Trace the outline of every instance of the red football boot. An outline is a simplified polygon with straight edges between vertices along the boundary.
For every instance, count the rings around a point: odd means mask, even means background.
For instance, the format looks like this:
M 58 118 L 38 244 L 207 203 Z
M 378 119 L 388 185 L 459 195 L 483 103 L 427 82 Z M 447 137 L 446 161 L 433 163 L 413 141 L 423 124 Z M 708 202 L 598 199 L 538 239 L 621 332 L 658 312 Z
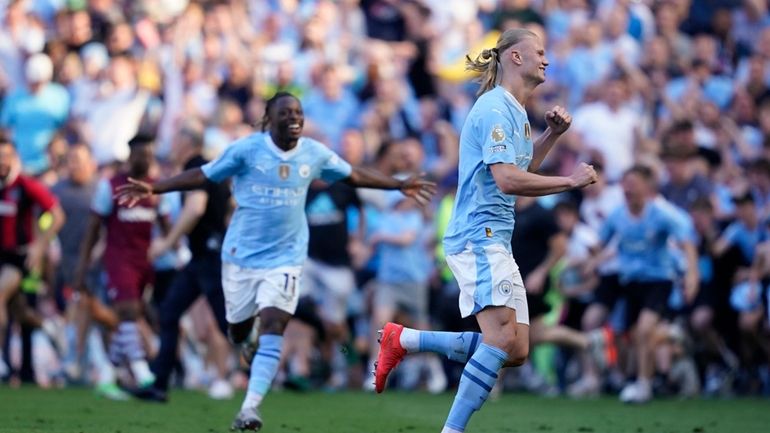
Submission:
M 375 367 L 375 389 L 377 393 L 381 393 L 385 387 L 387 378 L 389 374 L 401 361 L 408 352 L 401 346 L 400 340 L 400 336 L 403 330 L 403 326 L 389 321 L 380 332 L 380 349 Z

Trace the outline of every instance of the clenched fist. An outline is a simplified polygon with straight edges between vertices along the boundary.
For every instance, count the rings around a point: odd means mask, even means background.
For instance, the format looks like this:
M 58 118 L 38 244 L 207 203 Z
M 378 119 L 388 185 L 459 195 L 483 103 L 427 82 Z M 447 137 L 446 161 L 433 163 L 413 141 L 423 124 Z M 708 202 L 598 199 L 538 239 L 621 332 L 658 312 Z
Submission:
M 570 177 L 574 183 L 575 188 L 582 188 L 591 184 L 595 183 L 597 180 L 597 174 L 594 169 L 592 165 L 587 164 L 583 162 L 578 166 Z

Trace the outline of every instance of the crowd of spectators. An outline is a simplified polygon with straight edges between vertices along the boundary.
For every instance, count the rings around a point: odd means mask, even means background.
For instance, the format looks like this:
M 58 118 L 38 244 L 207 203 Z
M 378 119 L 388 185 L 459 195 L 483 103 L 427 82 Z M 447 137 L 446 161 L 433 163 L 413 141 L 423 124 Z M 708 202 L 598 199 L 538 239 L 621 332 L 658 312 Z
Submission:
M 545 128 L 544 112 L 558 103 L 573 113 L 573 124 L 544 164 L 546 174 L 569 174 L 578 162 L 591 162 L 601 173 L 601 181 L 582 193 L 543 197 L 534 230 L 542 230 L 544 255 L 556 263 L 525 282 L 543 293 L 551 311 L 542 320 L 588 331 L 593 325 L 582 316 L 600 279 L 584 272 L 597 250 L 605 219 L 625 200 L 619 183 L 627 170 L 638 164 L 651 168 L 659 196 L 677 207 L 688 221 L 698 252 L 700 295 L 694 300 L 684 298 L 677 283 L 664 321 L 655 332 L 655 392 L 717 395 L 770 393 L 770 262 L 770 11 L 766 0 L 174 0 L 0 0 L 0 127 L 15 146 L 23 172 L 50 188 L 63 206 L 68 221 L 49 247 L 45 266 L 28 273 L 18 285 L 22 306 L 6 293 L 0 299 L 8 304 L 9 323 L 0 374 L 9 382 L 27 381 L 46 386 L 96 381 L 109 366 L 99 333 L 75 326 L 80 318 L 69 309 L 79 295 L 70 285 L 97 180 L 113 174 L 127 160 L 132 136 L 155 136 L 156 160 L 151 170 L 157 178 L 179 172 L 183 163 L 172 152 L 182 130 L 201 143 L 204 157 L 214 159 L 234 140 L 261 129 L 266 100 L 280 90 L 299 96 L 305 112 L 304 134 L 322 141 L 353 165 L 370 165 L 389 175 L 424 172 L 439 184 L 439 194 L 427 209 L 418 210 L 390 195 L 373 191 L 339 191 L 320 185 L 307 200 L 314 280 L 341 269 L 332 282 L 309 284 L 342 293 L 347 305 L 325 305 L 323 291 L 312 290 L 288 333 L 285 365 L 276 385 L 302 389 L 368 387 L 368 361 L 378 327 L 391 318 L 420 327 L 455 330 L 476 326 L 459 319 L 456 285 L 444 262 L 440 245 L 456 186 L 459 133 L 478 87 L 464 70 L 464 56 L 493 46 L 501 30 L 524 26 L 542 37 L 547 48 L 547 79 L 527 106 L 534 135 Z M 567 392 L 576 396 L 621 389 L 626 379 L 624 356 L 595 383 L 581 383 L 581 357 L 544 349 L 499 388 L 521 386 L 544 393 Z M 180 386 L 205 387 L 222 374 L 209 348 L 224 345 L 207 304 L 200 301 L 182 322 L 184 338 L 179 353 Z M 397 386 L 440 391 L 457 382 L 457 371 L 428 357 L 403 367 Z M 157 348 L 157 321 L 163 314 L 161 289 L 148 287 L 144 331 L 149 358 Z M 181 268 L 189 258 L 184 242 L 156 262 L 157 277 Z M 621 304 L 607 319 L 622 341 L 627 332 Z M 232 386 L 244 386 L 234 350 L 225 375 Z M 89 289 L 97 296 L 103 291 L 96 256 Z M 109 311 L 101 321 L 97 310 L 92 326 L 109 329 Z M 513 244 L 514 256 L 527 256 L 530 245 Z M 12 200 L 0 182 L 0 200 Z M 634 350 L 620 344 L 620 355 Z

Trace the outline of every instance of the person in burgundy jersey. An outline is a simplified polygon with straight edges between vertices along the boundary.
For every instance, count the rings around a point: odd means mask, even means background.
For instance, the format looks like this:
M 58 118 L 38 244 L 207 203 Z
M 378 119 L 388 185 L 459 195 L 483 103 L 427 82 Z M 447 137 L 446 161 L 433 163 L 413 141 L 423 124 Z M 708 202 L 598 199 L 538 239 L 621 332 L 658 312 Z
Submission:
M 13 143 L 0 136 L 0 376 L 5 376 L 5 366 L 1 352 L 4 345 L 4 338 L 6 334 L 7 314 L 6 306 L 18 291 L 23 277 L 29 272 L 40 272 L 49 243 L 64 223 L 64 214 L 55 197 L 40 183 L 31 177 L 21 174 L 21 163 Z M 52 223 L 43 229 L 36 229 L 37 216 L 43 212 L 48 212 L 52 218 Z
M 154 381 L 154 376 L 149 369 L 137 321 L 142 317 L 142 293 L 145 287 L 153 282 L 153 268 L 148 258 L 148 250 L 150 246 L 154 224 L 159 223 L 164 232 L 168 229 L 165 217 L 168 213 L 168 209 L 159 197 L 147 197 L 131 208 L 118 203 L 113 197 L 117 187 L 128 183 L 128 178 L 149 179 L 149 171 L 154 158 L 153 138 L 145 136 L 136 136 L 129 144 L 128 172 L 120 172 L 110 179 L 102 179 L 98 185 L 91 206 L 92 213 L 86 233 L 74 282 L 76 290 L 86 291 L 84 280 L 90 258 L 102 226 L 106 227 L 106 244 L 103 261 L 107 277 L 107 296 L 119 319 L 120 323 L 110 342 L 109 353 L 111 361 L 117 365 L 127 365 L 133 375 L 139 390 L 150 388 Z

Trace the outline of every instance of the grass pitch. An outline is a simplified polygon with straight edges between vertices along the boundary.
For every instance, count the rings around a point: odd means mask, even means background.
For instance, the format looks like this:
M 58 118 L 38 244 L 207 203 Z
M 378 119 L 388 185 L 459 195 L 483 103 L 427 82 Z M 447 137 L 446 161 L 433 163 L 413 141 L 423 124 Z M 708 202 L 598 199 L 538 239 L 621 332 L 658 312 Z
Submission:
M 507 394 L 497 401 L 490 402 L 471 420 L 468 433 L 756 433 L 770 431 L 770 401 L 746 399 L 725 401 L 694 400 L 690 401 L 664 400 L 641 406 L 624 406 L 612 398 L 578 401 L 559 398 L 551 399 L 519 394 Z M 241 395 L 231 401 L 219 402 L 210 400 L 201 393 L 176 392 L 171 395 L 171 402 L 164 405 L 139 402 L 115 402 L 98 399 L 87 389 L 41 390 L 33 388 L 11 389 L 0 386 L 0 433 L 7 433 L 201 433 L 227 432 L 233 417 L 239 407 Z M 388 393 L 377 395 L 351 392 L 334 394 L 274 392 L 266 398 L 262 411 L 265 424 L 263 433 L 438 433 L 454 396 L 450 393 L 438 396 L 416 393 Z

